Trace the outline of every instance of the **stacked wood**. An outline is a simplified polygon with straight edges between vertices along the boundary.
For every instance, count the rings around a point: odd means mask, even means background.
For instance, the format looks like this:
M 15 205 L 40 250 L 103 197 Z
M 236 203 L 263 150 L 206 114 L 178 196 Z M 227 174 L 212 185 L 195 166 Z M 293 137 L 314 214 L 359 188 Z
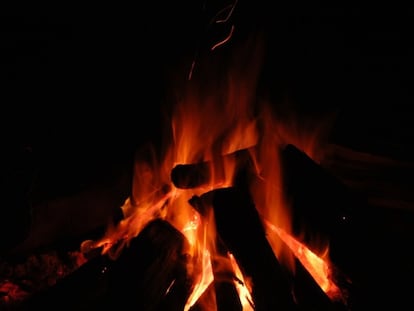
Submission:
M 248 183 L 253 179 L 257 182 L 261 182 L 254 175 L 247 149 L 236 152 L 239 156 L 239 172 L 234 182 L 235 186 L 230 188 L 214 190 L 199 197 L 195 197 L 190 201 L 200 212 L 213 205 L 219 233 L 228 244 L 229 249 L 245 259 L 243 266 L 251 267 L 257 258 L 249 259 L 249 245 L 253 247 L 252 255 L 259 253 L 266 258 L 268 271 L 277 271 L 274 276 L 281 288 L 273 289 L 273 292 L 287 293 L 291 288 L 295 293 L 295 307 L 305 309 L 317 306 L 321 310 L 341 310 L 346 307 L 344 302 L 333 302 L 322 291 L 303 266 L 297 260 L 298 272 L 292 280 L 280 265 L 270 249 L 258 214 L 248 192 Z M 353 209 L 360 205 L 359 197 L 349 189 L 338 179 L 293 145 L 287 145 L 280 149 L 282 173 L 285 193 L 291 205 L 294 233 L 303 238 L 303 243 L 310 242 L 316 237 L 332 241 L 331 248 L 335 253 L 332 257 L 339 257 L 343 255 L 341 247 L 351 224 Z M 210 170 L 218 162 L 223 161 L 215 159 L 215 162 L 203 162 L 187 165 L 181 165 L 174 168 L 172 176 L 182 176 L 174 179 L 177 187 L 199 186 L 201 180 L 206 180 Z M 272 303 L 268 296 L 263 303 L 268 308 Z M 252 270 L 253 274 L 258 273 L 253 279 L 260 279 L 260 274 L 264 272 Z M 273 288 L 268 284 L 259 290 L 265 295 L 266 288 Z M 256 264 L 266 271 L 263 264 Z M 251 245 L 240 241 L 252 241 Z M 204 177 L 196 176 L 199 171 Z M 226 158 L 235 154 L 222 156 Z M 341 285 L 349 286 L 349 282 Z M 291 293 L 288 294 L 282 297 L 289 297 Z M 260 301 L 260 296 L 254 299 Z M 290 304 L 285 301 L 281 304 Z M 246 229 L 240 233 L 241 228 Z
M 182 311 L 186 302 L 192 283 L 186 269 L 188 258 L 186 254 L 187 247 L 185 237 L 169 223 L 160 219 L 156 219 L 148 224 L 138 236 L 130 241 L 129 245 L 122 252 L 113 264 L 110 275 L 109 298 L 109 303 L 113 309 L 124 308 L 135 310 L 173 310 Z
M 296 310 L 297 306 L 295 304 L 290 290 L 289 281 L 286 272 L 279 263 L 273 252 L 269 243 L 266 238 L 265 232 L 256 209 L 248 193 L 239 189 L 234 187 L 213 190 L 199 197 L 194 197 L 191 201 L 195 207 L 202 210 L 210 206 L 214 209 L 217 231 L 227 248 L 234 254 L 246 275 L 252 279 L 253 287 L 253 292 L 252 294 L 256 310 Z

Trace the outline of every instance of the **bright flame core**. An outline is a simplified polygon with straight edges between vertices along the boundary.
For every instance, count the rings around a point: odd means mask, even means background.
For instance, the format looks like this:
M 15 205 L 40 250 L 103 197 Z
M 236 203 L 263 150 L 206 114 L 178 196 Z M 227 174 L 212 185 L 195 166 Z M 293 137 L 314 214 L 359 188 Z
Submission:
M 198 83 L 194 78 L 188 82 L 188 89 L 178 96 L 171 114 L 170 122 L 171 128 L 162 146 L 165 150 L 161 156 L 154 153 L 151 148 L 140 154 L 143 158 L 136 158 L 132 194 L 122 207 L 124 219 L 117 224 L 109 226 L 105 235 L 99 241 L 86 241 L 81 245 L 84 251 L 101 246 L 103 254 L 108 254 L 115 259 L 132 238 L 136 237 L 149 222 L 159 217 L 168 221 L 186 237 L 190 245 L 189 254 L 192 258 L 187 269 L 194 279 L 194 285 L 184 310 L 190 309 L 214 281 L 214 276 L 211 261 L 220 257 L 216 250 L 216 236 L 213 214 L 201 215 L 188 203 L 192 196 L 202 194 L 210 190 L 233 185 L 238 166 L 236 160 L 223 156 L 242 149 L 249 150 L 257 178 L 250 184 L 250 190 L 259 213 L 267 223 L 269 227 L 281 237 L 276 243 L 274 238 L 270 243 L 277 258 L 284 264 L 292 268 L 293 259 L 286 250 L 294 250 L 293 255 L 303 258 L 298 252 L 307 253 L 306 247 L 291 237 L 291 220 L 288 205 L 284 200 L 279 155 L 279 149 L 290 142 L 307 153 L 311 158 L 316 159 L 320 154 L 319 127 L 306 128 L 291 120 L 286 123 L 275 116 L 275 111 L 268 102 L 257 102 L 257 84 L 260 67 L 248 61 L 252 55 L 257 58 L 257 50 L 248 50 L 250 54 L 245 58 L 237 59 L 224 74 L 219 71 L 219 78 L 213 75 L 213 82 L 209 84 Z M 212 174 L 208 183 L 191 189 L 178 189 L 170 180 L 171 171 L 178 164 L 194 164 L 202 161 L 210 161 Z M 328 292 L 334 288 L 332 281 L 327 279 L 329 263 L 322 258 L 315 255 L 309 256 L 306 268 L 310 271 L 322 269 L 325 273 L 312 275 L 324 291 Z M 243 281 L 236 284 L 244 310 L 253 310 L 254 303 L 251 297 L 251 285 Z M 236 259 L 230 255 L 230 270 L 240 281 L 245 279 L 236 263 Z M 207 310 L 214 310 L 215 306 L 207 306 Z

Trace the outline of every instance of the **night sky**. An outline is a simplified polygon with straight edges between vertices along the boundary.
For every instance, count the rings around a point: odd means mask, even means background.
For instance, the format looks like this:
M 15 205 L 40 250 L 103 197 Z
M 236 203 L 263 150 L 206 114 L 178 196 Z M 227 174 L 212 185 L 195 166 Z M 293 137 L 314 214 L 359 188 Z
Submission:
M 338 123 L 350 134 L 338 133 L 337 138 L 364 148 L 364 139 L 406 142 L 411 134 L 411 114 L 406 113 L 413 102 L 412 75 L 414 64 L 412 56 L 412 10 L 397 3 L 391 5 L 353 1 L 333 4 L 326 1 L 297 1 L 271 4 L 239 0 L 228 24 L 220 28 L 209 27 L 208 22 L 214 14 L 232 1 L 182 1 L 166 4 L 160 2 L 133 7 L 116 7 L 84 8 L 76 14 L 63 14 L 65 7 L 49 13 L 13 14 L 1 18 L 1 64 L 3 134 L 16 142 L 15 136 L 19 136 L 19 143 L 46 146 L 52 143 L 87 144 L 125 143 L 135 139 L 140 142 L 144 122 L 152 124 L 147 132 L 157 131 L 160 100 L 168 86 L 171 72 L 175 72 L 175 78 L 180 78 L 178 70 L 186 71 L 197 48 L 206 49 L 207 45 L 227 33 L 231 23 L 235 26 L 234 40 L 242 40 L 250 34 L 265 33 L 267 53 L 264 60 L 265 77 L 269 82 L 276 99 L 286 96 L 301 109 L 311 112 L 319 109 L 339 111 Z M 216 54 L 232 48 L 232 41 Z

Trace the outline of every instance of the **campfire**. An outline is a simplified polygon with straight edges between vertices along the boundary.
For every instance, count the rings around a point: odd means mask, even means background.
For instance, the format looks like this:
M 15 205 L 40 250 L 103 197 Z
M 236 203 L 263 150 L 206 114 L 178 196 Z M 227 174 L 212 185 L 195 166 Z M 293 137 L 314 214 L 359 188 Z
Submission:
M 0 310 L 89 310 L 118 309 L 195 311 L 200 310 L 413 310 L 412 287 L 414 268 L 410 246 L 414 243 L 412 115 L 408 109 L 413 100 L 410 88 L 412 60 L 407 43 L 411 26 L 405 8 L 361 3 L 306 2 L 270 3 L 251 1 L 204 1 L 145 2 L 128 17 L 125 6 L 103 8 L 108 14 L 96 14 L 96 7 L 62 18 L 55 14 L 15 14 L 3 17 L 3 86 L 4 118 L 1 162 L 2 168 L 0 275 Z
M 100 236 L 83 240 L 77 252 L 71 254 L 69 267 L 59 272 L 56 281 L 31 294 L 11 282 L 3 282 L 0 286 L 4 305 L 26 308 L 54 305 L 54 299 L 77 291 L 74 309 L 97 309 L 105 306 L 118 307 L 124 304 L 140 310 L 346 310 L 350 308 L 349 299 L 351 281 L 331 259 L 329 216 L 332 211 L 321 210 L 309 197 L 309 192 L 303 194 L 299 175 L 310 175 L 325 185 L 343 187 L 340 183 L 328 177 L 318 163 L 324 155 L 325 120 L 310 120 L 279 113 L 276 105 L 258 94 L 261 66 L 257 64 L 260 46 L 255 40 L 241 55 L 225 55 L 225 66 L 210 67 L 218 61 L 196 63 L 191 72 L 191 78 L 172 88 L 175 93 L 168 99 L 174 104 L 165 106 L 165 129 L 162 141 L 141 148 L 136 152 L 131 192 L 121 207 L 122 217 L 108 224 L 105 232 Z M 60 301 L 59 304 L 70 305 L 73 301 Z M 86 294 L 80 293 L 80 288 L 89 288 Z M 320 219 L 325 211 L 328 221 Z M 56 266 L 64 267 L 60 261 Z

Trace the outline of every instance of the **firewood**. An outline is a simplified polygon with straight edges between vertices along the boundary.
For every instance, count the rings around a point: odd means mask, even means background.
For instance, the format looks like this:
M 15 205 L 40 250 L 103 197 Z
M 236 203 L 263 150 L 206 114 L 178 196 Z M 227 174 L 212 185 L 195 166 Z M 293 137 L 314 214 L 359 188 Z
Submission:
M 298 310 L 293 299 L 286 271 L 284 271 L 273 252 L 269 243 L 266 238 L 266 234 L 256 209 L 248 192 L 234 187 L 213 190 L 198 197 L 193 197 L 190 201 L 195 207 L 201 210 L 205 209 L 210 206 L 214 209 L 217 231 L 228 249 L 232 252 L 245 274 L 252 279 L 253 287 L 253 291 L 252 295 L 255 305 L 257 311 L 264 310 Z
M 194 164 L 181 164 L 177 165 L 172 169 L 171 174 L 171 179 L 175 186 L 183 189 L 194 188 L 205 184 L 209 181 L 211 176 L 210 167 L 210 162 L 201 162 Z
M 309 232 L 318 232 L 322 235 L 334 234 L 337 229 L 343 224 L 343 218 L 352 213 L 351 208 L 360 199 L 338 179 L 331 174 L 302 151 L 292 144 L 280 148 L 280 157 L 284 191 L 289 202 L 291 202 L 292 217 L 295 233 L 302 234 Z M 238 187 L 247 185 L 254 176 L 250 154 L 248 149 L 243 149 L 236 152 L 218 157 L 213 160 L 196 163 L 176 165 L 171 172 L 171 180 L 177 188 L 194 188 L 207 183 L 213 175 L 217 178 L 221 172 L 220 168 L 226 160 L 236 160 L 238 164 L 238 173 L 234 179 L 234 185 Z M 258 178 L 254 179 L 259 182 Z
M 214 280 L 204 292 L 194 305 L 188 310 L 193 311 L 200 311 L 209 310 L 211 305 L 218 311 L 242 311 L 243 309 L 237 292 L 235 288 L 232 283 L 226 282 L 222 282 Z
M 238 293 L 234 283 L 236 281 L 240 281 L 235 278 L 235 274 L 230 269 L 226 270 L 221 268 L 222 264 L 221 264 L 216 260 L 212 260 L 212 267 L 214 275 L 214 287 L 216 296 L 217 304 L 217 311 L 241 311 L 242 307 Z M 230 251 L 218 236 L 216 242 L 217 252 L 221 259 L 228 255 Z
M 338 299 L 330 299 L 296 257 L 295 259 L 295 272 L 293 277 L 292 288 L 296 302 L 300 310 L 309 310 L 332 311 L 343 311 L 348 310 L 347 297 L 338 297 Z M 346 295 L 345 289 L 343 294 Z
M 137 310 L 183 310 L 190 289 L 192 285 L 186 270 L 187 257 L 185 253 L 186 243 L 185 237 L 168 222 L 160 219 L 156 219 L 148 224 L 138 236 L 130 241 L 129 245 L 121 253 L 120 257 L 116 259 L 110 273 L 110 285 L 109 289 L 110 305 L 116 309 L 122 306 Z
M 238 294 L 233 284 L 228 282 L 222 282 L 216 281 L 214 282 L 217 304 L 217 311 L 242 311 L 242 306 L 239 299 Z
M 302 237 L 302 241 L 307 245 L 311 245 L 312 241 L 316 238 L 324 239 L 327 238 L 332 242 L 332 250 L 336 248 L 335 239 L 341 239 L 344 233 L 349 227 L 349 220 L 352 219 L 353 211 L 361 205 L 361 201 L 357 194 L 352 192 L 348 187 L 312 159 L 304 152 L 293 145 L 288 145 L 281 150 L 281 163 L 284 192 L 288 202 L 292 220 L 293 234 Z
M 202 161 L 197 163 L 181 164 L 176 165 L 171 171 L 171 180 L 177 188 L 186 189 L 202 186 L 210 182 L 213 175 L 215 180 L 219 180 L 224 177 L 224 166 L 227 162 L 231 162 L 235 161 L 240 168 L 246 166 L 250 160 L 249 149 L 242 149 L 232 153 L 215 157 L 214 159 L 207 161 Z
M 212 267 L 214 278 L 213 286 L 211 286 L 211 290 L 213 290 L 215 295 L 217 311 L 242 311 L 242 306 L 239 295 L 235 286 L 235 281 L 241 281 L 237 279 L 236 280 L 236 276 L 232 270 L 230 262 L 223 263 L 224 258 L 228 258 L 229 250 L 220 238 L 221 237 L 217 237 L 216 242 L 217 259 L 212 261 Z M 225 264 L 228 264 L 228 266 L 224 267 Z

